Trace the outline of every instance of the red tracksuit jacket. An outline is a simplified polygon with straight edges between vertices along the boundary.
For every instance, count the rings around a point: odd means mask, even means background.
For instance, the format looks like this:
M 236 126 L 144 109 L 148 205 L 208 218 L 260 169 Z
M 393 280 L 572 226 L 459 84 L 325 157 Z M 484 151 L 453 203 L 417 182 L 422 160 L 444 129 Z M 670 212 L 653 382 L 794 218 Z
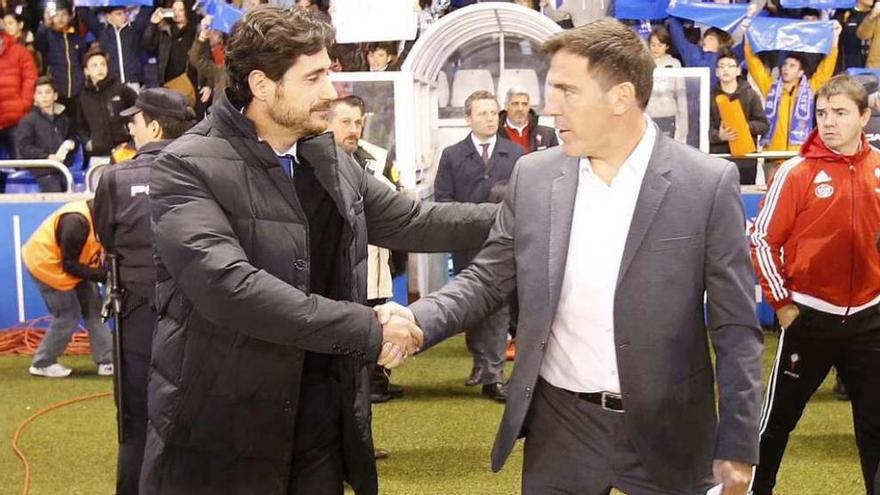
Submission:
M 880 221 L 880 152 L 870 146 L 863 133 L 861 150 L 853 156 L 843 156 L 827 148 L 814 130 L 802 147 L 799 156 L 785 162 L 778 170 L 766 196 L 750 233 L 752 259 L 767 301 L 777 309 L 795 300 L 816 309 L 837 314 L 848 314 L 880 299 L 880 258 L 876 243 Z

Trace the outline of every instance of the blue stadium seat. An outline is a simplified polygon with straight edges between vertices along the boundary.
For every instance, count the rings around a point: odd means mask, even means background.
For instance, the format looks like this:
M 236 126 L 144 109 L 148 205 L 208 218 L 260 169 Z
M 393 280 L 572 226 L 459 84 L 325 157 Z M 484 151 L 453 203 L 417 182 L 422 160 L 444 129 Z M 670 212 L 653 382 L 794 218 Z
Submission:
M 7 193 L 23 194 L 26 193 L 39 193 L 40 189 L 34 176 L 26 171 L 21 170 L 12 172 L 8 176 L 5 191 Z

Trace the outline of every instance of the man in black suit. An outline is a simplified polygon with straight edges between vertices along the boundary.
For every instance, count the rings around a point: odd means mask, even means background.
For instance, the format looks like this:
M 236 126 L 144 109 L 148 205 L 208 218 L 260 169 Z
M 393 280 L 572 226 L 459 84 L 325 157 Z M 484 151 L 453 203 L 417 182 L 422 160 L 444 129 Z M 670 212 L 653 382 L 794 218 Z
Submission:
M 486 91 L 478 91 L 471 94 L 465 101 L 466 120 L 472 132 L 461 141 L 445 149 L 441 155 L 434 186 L 435 200 L 439 202 L 457 201 L 474 203 L 499 202 L 503 199 L 512 170 L 518 158 L 523 155 L 523 149 L 511 141 L 497 137 L 499 124 L 499 105 L 494 95 Z M 502 380 L 507 338 L 508 310 L 505 306 L 465 331 L 467 346 L 474 358 L 472 372 L 464 384 L 470 386 L 482 384 L 482 394 L 498 401 L 506 400 L 506 392 Z M 455 275 L 467 267 L 478 251 L 462 251 L 453 253 L 453 267 Z

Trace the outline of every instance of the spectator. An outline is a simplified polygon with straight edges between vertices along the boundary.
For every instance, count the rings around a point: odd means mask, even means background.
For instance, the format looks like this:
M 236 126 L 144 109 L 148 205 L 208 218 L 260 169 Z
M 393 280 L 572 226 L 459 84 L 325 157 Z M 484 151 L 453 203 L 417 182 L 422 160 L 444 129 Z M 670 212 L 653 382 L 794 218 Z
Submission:
M 764 6 L 769 13 L 773 16 L 794 19 L 802 18 L 804 9 L 800 8 L 786 8 L 782 6 L 782 0 L 768 0 Z M 761 3 L 761 0 L 758 1 Z
M 449 10 L 450 4 L 450 0 L 419 0 L 419 7 L 420 9 L 418 19 L 418 37 L 422 36 L 431 26 Z
M 648 39 L 648 43 L 652 57 L 657 68 L 681 68 L 681 62 L 670 54 L 670 49 L 672 46 L 672 39 L 670 33 L 665 27 L 661 25 L 653 28 Z
M 34 89 L 37 73 L 32 57 L 25 47 L 17 43 L 10 35 L 3 31 L 0 35 L 0 147 L 4 147 L 10 156 L 15 156 L 12 133 L 14 127 L 31 108 L 33 104 Z M 5 174 L 0 174 L 0 193 L 5 188 Z
M 505 195 L 509 179 L 515 163 L 523 153 L 523 149 L 507 139 L 498 139 L 499 117 L 499 107 L 494 95 L 486 91 L 476 91 L 467 98 L 464 105 L 466 120 L 472 131 L 463 140 L 442 150 L 434 186 L 435 202 L 467 202 L 471 203 L 500 202 Z M 466 330 L 466 344 L 473 357 L 473 366 L 469 377 L 465 382 L 466 386 L 482 385 L 482 395 L 503 403 L 508 395 L 502 381 L 505 359 L 509 318 L 507 306 L 476 322 Z M 460 251 L 453 253 L 453 270 L 456 275 L 468 266 L 478 251 Z
M 336 72 L 345 71 L 349 72 L 354 71 L 363 71 L 368 67 L 361 49 L 361 45 L 356 43 L 341 44 L 337 43 L 328 49 L 328 53 L 333 63 L 330 70 Z
M 510 140 L 517 144 L 527 153 L 558 145 L 555 129 L 538 124 L 538 114 L 530 107 L 530 94 L 523 88 L 514 86 L 509 89 L 505 97 L 505 109 L 499 113 L 499 137 Z
M 119 114 L 134 104 L 137 96 L 134 90 L 124 85 L 108 74 L 108 58 L 105 52 L 98 50 L 90 50 L 84 57 L 85 73 L 88 77 L 87 85 L 78 102 L 76 124 L 88 152 L 93 155 L 102 156 L 109 156 L 115 146 L 128 141 L 129 137 L 126 118 Z
M 823 53 L 801 53 L 801 56 L 806 62 L 803 67 L 813 68 L 818 67 L 824 57 Z M 822 14 L 817 9 L 811 8 L 804 8 L 799 9 L 801 13 L 801 20 L 809 22 L 816 22 L 821 20 Z M 842 36 L 836 32 L 834 35 L 838 44 Z M 838 53 L 838 63 L 843 55 L 839 48 Z M 839 63 L 835 65 L 835 72 L 837 67 Z M 767 64 L 771 66 L 773 64 Z
M 43 61 L 47 74 L 52 75 L 59 95 L 59 101 L 70 111 L 75 105 L 75 99 L 80 93 L 84 85 L 84 76 L 81 68 L 82 56 L 85 50 L 85 42 L 71 24 L 71 8 L 62 3 L 58 3 L 55 12 L 47 8 L 44 14 L 44 23 L 38 28 L 35 39 L 35 47 L 42 53 Z
M 762 139 L 764 150 L 781 151 L 797 151 L 806 140 L 813 126 L 812 106 L 814 101 L 813 93 L 833 76 L 838 52 L 838 40 L 841 27 L 836 22 L 832 49 L 830 53 L 822 59 L 813 75 L 808 79 L 806 75 L 808 67 L 803 56 L 797 52 L 787 52 L 779 71 L 779 77 L 774 79 L 770 71 L 752 51 L 748 41 L 744 41 L 746 62 L 750 74 L 765 100 L 765 113 L 768 119 L 769 129 Z
M 398 42 L 377 42 L 375 43 L 370 43 L 367 48 L 367 60 L 370 72 L 376 72 L 392 70 L 396 70 L 395 66 Z
M 230 4 L 243 11 L 246 12 L 250 10 L 259 5 L 268 3 L 268 0 L 234 0 L 229 2 Z
M 659 76 L 655 75 L 652 93 L 646 109 L 646 112 L 664 133 L 680 142 L 686 143 L 688 134 L 688 107 L 686 87 L 684 81 L 677 77 Z M 656 67 L 667 68 L 680 68 L 682 64 L 668 53 L 672 41 L 668 30 L 662 26 L 657 26 L 652 31 L 649 37 L 649 48 Z
M 99 317 L 101 304 L 97 283 L 106 280 L 106 271 L 101 266 L 102 249 L 96 237 L 92 219 L 92 200 L 82 200 L 66 204 L 51 214 L 36 230 L 22 248 L 22 258 L 27 269 L 37 285 L 44 302 L 52 316 L 51 324 L 33 358 L 29 371 L 31 375 L 57 378 L 69 376 L 72 370 L 57 362 L 79 324 L 80 319 L 84 320 L 88 330 L 93 360 L 98 366 L 98 376 L 113 376 L 111 349 L 112 345 L 110 333 Z
M 142 38 L 153 11 L 151 7 L 141 6 L 133 22 L 129 22 L 129 13 L 125 7 L 116 6 L 106 9 L 106 22 L 100 22 L 92 9 L 81 7 L 77 9 L 77 14 L 84 22 L 101 47 L 109 56 L 109 73 L 114 79 L 139 91 L 144 79 L 144 70 L 140 59 Z
M 315 17 L 323 22 L 330 23 L 331 21 L 330 15 L 327 11 L 330 7 L 319 0 L 295 0 L 294 5 L 295 8 L 301 10 L 306 10 L 312 13 Z
M 719 54 L 715 73 L 720 83 L 713 89 L 710 102 L 710 128 L 709 133 L 710 149 L 711 153 L 731 153 L 735 155 L 756 151 L 757 137 L 766 133 L 769 127 L 760 97 L 746 80 L 740 79 L 741 72 L 740 63 L 730 50 L 722 50 Z M 739 170 L 740 184 L 755 184 L 757 169 L 757 160 L 733 159 Z
M 21 121 L 15 131 L 15 137 L 17 156 L 22 159 L 48 159 L 65 163 L 69 166 L 73 156 L 72 152 L 75 148 L 75 136 L 71 119 L 66 114 L 62 105 L 57 103 L 58 95 L 53 83 L 51 76 L 42 76 L 37 80 L 34 94 L 34 105 L 31 110 Z M 67 190 L 64 176 L 53 167 L 43 169 L 31 169 L 32 173 L 36 178 L 42 192 L 62 192 Z
M 7 13 L 14 13 L 17 15 L 23 15 L 28 3 L 27 1 L 21 0 L 0 0 L 0 12 Z
M 25 19 L 22 15 L 10 12 L 7 12 L 3 17 L 4 24 L 3 27 L 6 33 L 10 35 L 17 43 L 24 45 L 33 56 L 38 72 L 41 72 L 41 61 L 34 45 L 35 39 L 33 33 L 25 29 Z
M 698 45 L 689 41 L 686 36 L 680 19 L 671 15 L 668 20 L 669 33 L 674 44 L 681 57 L 684 67 L 706 67 L 710 69 L 710 79 L 711 87 L 715 87 L 718 83 L 717 78 L 712 70 L 717 66 L 718 51 L 722 48 L 733 49 L 735 54 L 739 59 L 743 57 L 742 44 L 733 47 L 734 43 L 730 34 L 717 28 L 711 27 L 704 32 Z
M 804 8 L 800 10 L 800 16 L 801 20 L 813 22 L 816 21 L 820 21 L 822 16 L 818 9 L 812 8 Z
M 598 19 L 605 16 L 612 15 L 612 1 L 598 0 L 586 1 L 580 0 L 565 0 L 560 4 L 555 0 L 540 0 L 540 6 L 543 13 L 548 17 L 561 26 L 567 28 L 578 27 Z
M 149 24 L 144 32 L 143 47 L 149 51 L 158 51 L 159 77 L 159 82 L 165 87 L 179 92 L 185 96 L 190 106 L 195 106 L 196 100 L 196 81 L 197 75 L 194 68 L 189 65 L 188 53 L 196 37 L 196 26 L 190 19 L 190 12 L 183 0 L 175 0 L 171 5 L 171 9 L 156 9 L 153 13 Z
M 199 99 L 201 103 L 206 105 L 227 86 L 227 75 L 225 67 L 225 41 L 226 35 L 221 31 L 210 29 L 212 16 L 205 16 L 201 21 L 199 33 L 188 53 L 189 64 L 197 69 L 200 81 Z
M 511 0 L 511 4 L 512 3 L 534 10 L 538 10 L 534 0 Z
M 865 66 L 869 68 L 880 68 L 880 22 L 877 21 L 880 19 L 880 2 L 875 1 L 873 7 L 868 15 L 863 18 L 856 31 L 856 36 L 865 42 L 869 45 Z

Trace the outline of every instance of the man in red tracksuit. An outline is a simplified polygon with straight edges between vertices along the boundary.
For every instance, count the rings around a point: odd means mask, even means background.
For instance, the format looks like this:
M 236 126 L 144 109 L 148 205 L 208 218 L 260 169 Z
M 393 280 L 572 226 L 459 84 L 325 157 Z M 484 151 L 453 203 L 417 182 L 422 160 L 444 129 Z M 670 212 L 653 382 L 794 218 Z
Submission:
M 843 75 L 834 77 L 818 91 L 816 106 L 817 127 L 801 148 L 800 155 L 784 163 L 775 176 L 750 235 L 752 256 L 766 299 L 773 306 L 783 329 L 764 407 L 761 425 L 760 460 L 753 482 L 753 495 L 771 494 L 790 432 L 794 429 L 807 402 L 834 365 L 851 397 L 856 439 L 867 493 L 874 494 L 873 481 L 880 457 L 880 255 L 875 245 L 880 217 L 880 153 L 869 145 L 862 129 L 870 116 L 865 89 L 855 80 Z

